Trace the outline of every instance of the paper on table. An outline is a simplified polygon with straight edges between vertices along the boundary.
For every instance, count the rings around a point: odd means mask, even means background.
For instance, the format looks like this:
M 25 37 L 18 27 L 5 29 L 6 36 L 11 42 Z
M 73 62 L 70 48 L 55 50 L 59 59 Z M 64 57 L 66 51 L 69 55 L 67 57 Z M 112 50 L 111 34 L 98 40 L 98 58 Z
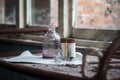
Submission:
M 34 55 L 29 51 L 28 50 L 23 52 L 18 56 L 17 56 L 10 58 L 6 58 L 3 60 L 10 62 L 21 62 L 32 63 L 36 63 L 49 64 L 59 64 L 63 65 L 68 64 L 73 65 L 71 64 L 78 65 L 82 64 L 82 54 L 78 52 L 76 52 L 76 59 L 72 61 L 65 61 L 63 60 L 59 62 L 55 62 L 55 60 L 53 59 L 46 59 L 42 58 L 42 55 L 36 56 L 38 55 Z

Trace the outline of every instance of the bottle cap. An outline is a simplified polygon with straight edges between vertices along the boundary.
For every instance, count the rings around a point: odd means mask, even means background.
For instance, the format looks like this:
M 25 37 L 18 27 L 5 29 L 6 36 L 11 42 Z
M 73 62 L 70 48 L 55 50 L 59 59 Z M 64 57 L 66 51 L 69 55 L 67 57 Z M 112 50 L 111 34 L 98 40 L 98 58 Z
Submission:
M 71 38 L 68 38 L 67 41 L 67 43 L 75 43 L 75 40 Z
M 67 38 L 61 38 L 61 43 L 67 43 Z

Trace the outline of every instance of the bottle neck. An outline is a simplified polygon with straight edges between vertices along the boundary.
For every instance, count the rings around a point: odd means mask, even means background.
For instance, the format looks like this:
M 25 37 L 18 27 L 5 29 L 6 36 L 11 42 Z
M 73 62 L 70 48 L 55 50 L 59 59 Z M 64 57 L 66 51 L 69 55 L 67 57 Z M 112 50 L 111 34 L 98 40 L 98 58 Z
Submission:
M 47 30 L 49 31 L 47 32 L 54 33 L 56 32 L 55 29 L 56 28 L 51 27 Z

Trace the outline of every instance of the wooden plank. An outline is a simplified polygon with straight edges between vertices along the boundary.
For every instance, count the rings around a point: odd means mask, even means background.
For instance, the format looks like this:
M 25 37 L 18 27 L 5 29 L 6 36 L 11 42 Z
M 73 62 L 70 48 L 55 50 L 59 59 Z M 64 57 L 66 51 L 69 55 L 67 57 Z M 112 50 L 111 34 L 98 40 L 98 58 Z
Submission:
M 108 42 L 106 41 L 111 41 L 118 37 L 119 35 L 120 37 L 120 30 L 104 30 L 90 29 L 75 29 L 74 28 L 72 37 L 75 38 L 83 39 L 92 40 L 104 41 Z
M 75 39 L 76 44 L 77 48 L 81 48 L 92 47 L 100 48 L 101 50 L 105 50 L 109 47 L 112 42 L 108 42 L 98 41 L 89 40 L 79 39 Z
M 75 68 L 71 66 L 72 67 L 62 66 L 64 67 L 57 65 L 51 65 L 37 64 L 26 64 L 22 63 L 24 64 L 20 63 L 21 64 L 7 62 L 1 59 L 0 60 L 0 66 L 13 71 L 24 74 L 35 77 L 39 79 L 42 77 L 44 77 L 48 80 L 48 79 L 53 80 L 82 80 L 81 74 L 80 71 L 80 67 Z

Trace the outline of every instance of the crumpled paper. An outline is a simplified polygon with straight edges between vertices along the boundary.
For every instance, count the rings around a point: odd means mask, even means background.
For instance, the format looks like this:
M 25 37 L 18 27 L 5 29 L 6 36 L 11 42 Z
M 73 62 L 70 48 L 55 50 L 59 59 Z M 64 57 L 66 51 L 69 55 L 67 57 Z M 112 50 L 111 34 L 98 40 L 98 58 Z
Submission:
M 28 50 L 27 50 L 23 52 L 19 55 L 11 58 L 6 58 L 3 60 L 10 62 L 16 62 L 20 63 L 18 62 L 31 63 L 35 63 L 48 64 L 57 64 L 61 65 L 59 64 L 64 65 L 68 64 L 71 65 L 81 65 L 82 63 L 82 54 L 78 52 L 76 52 L 76 56 L 75 60 L 70 61 L 62 60 L 60 62 L 56 62 L 55 59 L 48 59 L 42 58 L 42 52 L 41 54 L 40 52 L 41 55 L 37 56 L 39 55 L 34 55 Z

